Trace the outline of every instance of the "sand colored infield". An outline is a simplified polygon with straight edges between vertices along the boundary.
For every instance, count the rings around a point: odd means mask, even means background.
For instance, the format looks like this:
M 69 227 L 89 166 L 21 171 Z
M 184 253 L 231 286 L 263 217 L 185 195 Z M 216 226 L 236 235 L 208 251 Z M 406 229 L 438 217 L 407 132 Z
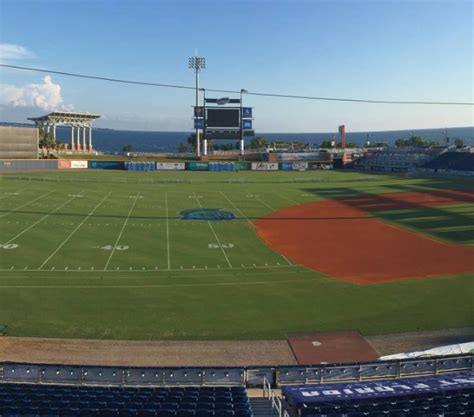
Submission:
M 474 272 L 474 247 L 445 243 L 383 222 L 371 217 L 367 211 L 382 210 L 392 210 L 404 208 L 466 203 L 474 200 L 474 192 L 447 192 L 429 193 L 399 193 L 363 196 L 334 200 L 328 200 L 305 204 L 281 210 L 257 221 L 256 226 L 257 233 L 270 247 L 294 261 L 337 278 L 363 284 L 376 283 L 407 278 L 421 278 Z

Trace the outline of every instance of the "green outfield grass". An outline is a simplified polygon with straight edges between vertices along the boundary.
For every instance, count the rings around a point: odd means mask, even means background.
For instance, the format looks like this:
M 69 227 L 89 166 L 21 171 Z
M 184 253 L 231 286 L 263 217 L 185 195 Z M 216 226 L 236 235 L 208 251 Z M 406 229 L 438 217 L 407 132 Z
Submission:
M 448 242 L 474 245 L 474 204 L 464 204 L 460 205 L 437 207 L 426 207 L 380 212 L 376 214 L 379 219 L 390 222 L 404 227 L 416 232 L 420 232 L 436 239 Z
M 364 286 L 343 282 L 297 265 L 268 248 L 255 234 L 253 220 L 282 208 L 321 199 L 369 193 L 385 193 L 439 189 L 474 189 L 474 182 L 465 180 L 431 179 L 344 172 L 252 172 L 226 173 L 178 172 L 146 173 L 88 170 L 14 174 L 0 175 L 0 323 L 9 325 L 9 335 L 84 338 L 131 339 L 233 339 L 282 338 L 291 332 L 357 329 L 366 335 L 474 325 L 474 274 Z M 443 240 L 469 245 L 474 245 L 474 204 L 376 213 L 379 218 Z M 183 220 L 181 211 L 201 208 L 221 209 L 233 213 L 237 219 L 227 221 Z

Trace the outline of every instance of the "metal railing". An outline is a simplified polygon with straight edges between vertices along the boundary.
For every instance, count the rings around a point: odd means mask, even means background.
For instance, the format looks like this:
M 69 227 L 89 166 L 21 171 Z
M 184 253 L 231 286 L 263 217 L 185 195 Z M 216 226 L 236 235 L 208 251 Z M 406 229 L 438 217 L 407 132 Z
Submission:
M 263 384 L 263 397 L 268 399 L 271 403 L 272 408 L 275 409 L 278 414 L 278 417 L 290 417 L 288 411 L 283 407 L 282 402 L 279 396 L 275 392 L 272 388 L 266 377 L 264 377 Z

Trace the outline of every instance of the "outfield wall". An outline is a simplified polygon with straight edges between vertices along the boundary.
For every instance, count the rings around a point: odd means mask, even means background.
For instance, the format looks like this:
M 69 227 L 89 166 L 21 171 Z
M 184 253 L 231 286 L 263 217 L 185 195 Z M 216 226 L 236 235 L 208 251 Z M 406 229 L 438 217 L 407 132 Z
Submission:
M 413 359 L 344 364 L 326 364 L 310 366 L 241 367 L 135 367 L 91 366 L 0 362 L 0 382 L 11 382 L 48 383 L 80 385 L 99 384 L 122 386 L 191 386 L 244 385 L 248 387 L 262 387 L 265 380 L 273 387 L 278 387 L 297 384 L 312 384 L 367 381 L 423 376 L 429 376 L 474 370 L 474 354 L 445 356 L 423 359 Z
M 38 157 L 39 134 L 37 128 L 26 128 L 14 127 L 0 126 L 0 159 L 37 159 Z
M 244 171 L 298 171 L 332 169 L 332 164 L 317 162 L 207 162 L 160 162 L 138 161 L 106 161 L 84 160 L 70 160 L 66 159 L 58 160 L 16 160 L 12 159 L 4 160 L 0 160 L 0 171 L 32 170 L 55 169 L 67 170 L 68 169 L 80 169 L 123 170 L 143 172 L 158 171 L 200 171 L 221 172 Z
M 48 170 L 58 169 L 58 160 L 45 160 L 47 159 L 40 160 L 36 159 L 36 160 L 9 159 L 0 160 L 0 172 L 5 171 L 25 171 Z

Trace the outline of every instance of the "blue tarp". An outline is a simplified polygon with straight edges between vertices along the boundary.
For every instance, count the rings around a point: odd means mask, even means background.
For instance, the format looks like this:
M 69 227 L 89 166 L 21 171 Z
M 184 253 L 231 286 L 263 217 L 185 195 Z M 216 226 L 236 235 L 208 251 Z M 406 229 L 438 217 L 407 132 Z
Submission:
M 304 404 L 313 405 L 320 403 L 334 401 L 349 401 L 355 399 L 364 399 L 410 395 L 421 393 L 434 392 L 463 389 L 468 388 L 474 389 L 474 371 L 464 372 L 464 373 L 426 377 L 421 377 L 379 381 L 348 383 L 313 384 L 309 385 L 287 386 L 283 388 L 283 394 L 291 405 L 299 407 Z

